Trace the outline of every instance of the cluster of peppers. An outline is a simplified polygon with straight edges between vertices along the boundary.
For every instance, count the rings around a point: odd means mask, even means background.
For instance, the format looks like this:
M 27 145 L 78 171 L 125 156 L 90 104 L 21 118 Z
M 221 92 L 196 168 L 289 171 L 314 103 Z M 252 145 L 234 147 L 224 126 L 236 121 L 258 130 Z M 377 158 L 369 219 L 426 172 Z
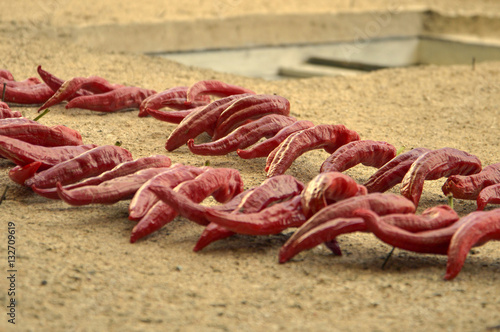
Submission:
M 235 151 L 242 158 L 267 157 L 265 170 L 268 177 L 260 186 L 245 190 L 239 171 L 229 168 L 196 167 L 172 163 L 169 157 L 158 155 L 134 160 L 130 152 L 118 146 L 84 145 L 78 132 L 63 126 L 48 127 L 23 117 L 4 103 L 0 103 L 0 155 L 18 164 L 8 174 L 17 183 L 31 187 L 36 194 L 52 199 L 61 199 L 71 205 L 110 204 L 130 198 L 129 219 L 138 221 L 129 239 L 134 242 L 156 231 L 179 215 L 206 227 L 193 249 L 197 252 L 213 242 L 235 234 L 262 235 L 277 234 L 290 227 L 298 228 L 279 251 L 279 262 L 284 263 L 302 251 L 323 243 L 337 255 L 342 253 L 336 239 L 338 235 L 359 231 L 372 233 L 383 241 L 396 247 L 417 252 L 449 255 L 445 279 L 453 279 L 459 272 L 471 247 L 500 237 L 500 208 L 481 212 L 488 203 L 500 203 L 500 163 L 483 168 L 478 158 L 466 152 L 449 148 L 433 150 L 419 148 L 397 155 L 395 147 L 388 143 L 360 139 L 358 134 L 342 125 L 315 125 L 309 121 L 299 121 L 289 116 L 290 105 L 287 99 L 276 95 L 259 95 L 248 89 L 214 80 L 198 82 L 189 87 L 176 87 L 162 92 L 113 84 L 100 77 L 76 77 L 65 82 L 38 67 L 38 72 L 43 82 L 34 77 L 18 83 L 7 70 L 0 70 L 0 83 L 4 83 L 4 101 L 16 104 L 42 104 L 39 111 L 67 100 L 66 108 L 76 107 L 98 111 L 111 112 L 126 108 L 139 108 L 139 116 L 150 115 L 158 119 L 178 124 L 167 139 L 165 149 L 172 151 L 186 144 L 192 153 L 203 155 L 223 155 Z M 420 215 L 415 214 L 425 181 L 442 178 L 449 177 L 443 186 L 443 193 L 459 198 L 477 200 L 479 210 L 461 218 L 448 206 L 437 206 L 426 210 Z M 320 174 L 306 185 L 291 176 L 284 174 L 297 157 L 313 149 L 322 149 L 331 154 L 320 167 Z M 363 186 L 342 172 L 358 164 L 379 168 Z M 212 143 L 194 144 L 194 138 L 206 131 L 212 138 Z M 211 195 L 222 205 L 208 207 L 199 203 Z M 401 182 L 401 195 L 383 193 Z M 213 102 L 209 96 L 221 97 Z

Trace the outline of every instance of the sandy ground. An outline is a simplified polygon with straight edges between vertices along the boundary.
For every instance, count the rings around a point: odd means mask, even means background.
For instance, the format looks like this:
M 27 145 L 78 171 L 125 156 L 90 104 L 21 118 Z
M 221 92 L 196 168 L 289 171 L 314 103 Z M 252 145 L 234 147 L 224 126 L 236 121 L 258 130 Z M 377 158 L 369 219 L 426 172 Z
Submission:
M 127 201 L 110 206 L 74 207 L 39 197 L 27 189 L 13 184 L 6 175 L 13 164 L 0 160 L 0 192 L 8 185 L 6 196 L 0 207 L 2 227 L 0 301 L 3 307 L 0 330 L 39 331 L 358 331 L 442 331 L 483 331 L 500 329 L 500 243 L 492 242 L 473 250 L 459 276 L 451 282 L 442 281 L 447 257 L 415 254 L 397 249 L 384 270 L 380 266 L 391 248 L 369 234 L 349 234 L 339 239 L 344 255 L 336 258 L 323 246 L 302 253 L 289 263 L 281 265 L 277 262 L 278 251 L 293 229 L 280 235 L 261 237 L 237 236 L 215 243 L 198 253 L 191 251 L 203 228 L 179 217 L 155 234 L 132 245 L 128 241 L 134 222 L 127 220 Z M 278 94 L 290 99 L 292 116 L 317 123 L 341 123 L 358 132 L 363 139 L 384 140 L 398 147 L 457 148 L 477 155 L 485 165 L 500 162 L 498 135 L 500 120 L 500 63 L 478 63 L 473 71 L 471 66 L 428 66 L 380 71 L 353 77 L 319 78 L 270 82 L 187 67 L 163 59 L 131 54 L 102 53 L 40 37 L 35 36 L 33 26 L 120 23 L 164 19 L 195 19 L 218 14 L 201 2 L 174 2 L 152 1 L 147 4 L 114 1 L 90 1 L 44 2 L 20 1 L 3 3 L 0 15 L 0 67 L 11 70 L 18 80 L 35 75 L 37 64 L 61 77 L 100 75 L 113 82 L 161 90 L 172 86 L 189 85 L 201 79 L 218 79 L 250 88 L 259 93 Z M 208 159 L 212 167 L 231 167 L 240 170 L 247 188 L 257 185 L 265 179 L 263 159 L 243 161 L 235 153 L 222 157 L 193 156 L 185 146 L 171 153 L 164 151 L 165 138 L 176 126 L 148 118 L 138 118 L 135 110 L 104 115 L 82 110 L 67 110 L 60 104 L 39 121 L 48 125 L 63 124 L 80 131 L 86 143 L 111 144 L 119 141 L 137 157 L 166 153 L 175 162 L 202 166 Z M 227 1 L 231 6 L 225 15 L 243 15 L 249 11 L 262 13 L 374 9 L 383 10 L 391 2 L 381 1 L 311 1 L 306 9 L 301 1 Z M 447 13 L 491 14 L 500 9 L 497 1 L 450 1 L 405 1 L 405 6 L 424 6 Z M 16 326 L 7 323 L 7 226 L 8 221 L 16 223 Z M 295 161 L 288 173 L 307 183 L 317 174 L 327 152 L 313 151 Z M 419 210 L 448 202 L 440 190 L 443 179 L 426 183 Z M 362 165 L 346 172 L 361 183 L 375 171 Z M 455 200 L 455 209 L 463 216 L 475 209 L 475 202 Z M 28 118 L 36 117 L 36 107 L 17 108 Z

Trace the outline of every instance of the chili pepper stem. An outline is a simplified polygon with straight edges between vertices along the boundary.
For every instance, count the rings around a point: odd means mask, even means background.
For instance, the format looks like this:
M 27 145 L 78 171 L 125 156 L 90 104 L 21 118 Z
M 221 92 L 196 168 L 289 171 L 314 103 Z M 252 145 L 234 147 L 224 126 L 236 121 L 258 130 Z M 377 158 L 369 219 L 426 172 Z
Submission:
M 381 267 L 382 270 L 384 270 L 386 265 L 393 253 L 395 249 L 394 245 L 389 253 L 386 257 Z
M 9 186 L 7 185 L 4 190 L 2 196 L 0 196 L 0 205 L 6 197 L 7 189 L 8 191 Z
M 404 153 L 404 151 L 406 147 L 404 145 L 402 146 L 398 149 L 397 148 L 396 155 L 396 156 L 400 155 L 403 151 Z
M 453 196 L 454 195 L 450 194 L 447 196 L 448 200 L 448 204 L 453 210 L 454 208 L 454 201 Z
M 50 109 L 46 108 L 48 109 L 46 109 L 34 119 L 34 121 L 38 121 L 38 120 L 49 112 L 50 112 Z
M 3 85 L 2 96 L 1 100 L 3 103 L 5 99 L 6 89 L 6 84 L 8 84 L 4 82 Z

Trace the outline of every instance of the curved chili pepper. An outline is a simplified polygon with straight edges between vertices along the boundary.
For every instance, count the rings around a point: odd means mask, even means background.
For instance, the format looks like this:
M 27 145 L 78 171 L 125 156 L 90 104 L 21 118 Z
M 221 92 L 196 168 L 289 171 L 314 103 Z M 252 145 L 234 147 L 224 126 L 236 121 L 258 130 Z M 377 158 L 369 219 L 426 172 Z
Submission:
M 225 136 L 242 123 L 249 119 L 256 119 L 269 114 L 289 115 L 290 109 L 290 103 L 286 98 L 276 95 L 251 95 L 239 99 L 221 113 L 217 121 L 212 139 L 217 140 Z
M 51 127 L 38 123 L 23 122 L 25 123 L 5 125 L 7 126 L 0 125 L 0 135 L 20 140 L 31 144 L 49 147 L 61 146 L 82 145 L 83 143 L 81 135 L 77 132 L 64 126 L 57 126 Z
M 396 149 L 393 145 L 383 141 L 361 140 L 348 143 L 338 149 L 325 160 L 321 166 L 320 172 L 343 172 L 361 163 L 366 166 L 370 166 L 380 168 L 396 156 Z
M 37 67 L 37 71 L 40 76 L 46 85 L 47 84 L 53 91 L 57 91 L 65 81 L 46 71 L 42 69 L 40 65 Z M 74 93 L 73 97 L 88 95 L 92 95 L 93 93 L 84 89 L 80 89 Z
M 49 86 L 44 83 L 33 85 L 14 87 L 6 87 L 5 93 L 5 97 L 4 102 L 25 105 L 31 105 L 42 104 L 46 101 L 52 96 L 54 92 Z
M 64 82 L 54 93 L 38 110 L 39 112 L 52 106 L 60 103 L 66 100 L 71 100 L 79 96 L 75 96 L 75 93 L 81 89 L 84 89 L 96 93 L 105 93 L 116 89 L 124 86 L 117 86 L 110 83 L 105 79 L 101 77 L 95 76 L 91 76 L 89 77 L 75 77 L 71 79 Z
M 228 135 L 220 139 L 213 142 L 195 145 L 193 139 L 188 140 L 187 145 L 190 151 L 195 154 L 202 155 L 225 155 L 238 149 L 243 149 L 257 142 L 263 137 L 272 137 L 284 127 L 296 122 L 295 118 L 284 115 L 274 114 L 270 115 L 264 116 L 257 120 L 248 123 L 239 127 Z
M 9 70 L 4 69 L 0 69 L 0 78 L 3 78 L 10 81 L 14 81 L 15 80 L 12 74 Z
M 187 93 L 188 87 L 180 86 L 178 87 L 174 87 L 148 97 L 141 104 L 139 108 L 139 117 L 143 117 L 147 116 L 149 112 L 147 109 L 158 110 L 165 107 L 180 111 L 198 107 L 204 106 L 210 103 L 210 96 L 201 95 L 195 100 L 187 104 Z
M 0 119 L 13 118 L 18 118 L 22 117 L 22 115 L 19 111 L 15 111 L 11 110 L 7 103 L 0 101 Z
M 31 163 L 24 166 L 17 166 L 11 169 L 8 174 L 10 179 L 15 182 L 21 185 L 24 185 L 26 180 L 27 180 L 34 176 L 40 167 L 42 163 L 38 161 L 36 161 Z
M 411 214 L 399 214 L 395 213 L 379 217 L 384 221 L 389 224 L 403 229 L 410 232 L 414 233 L 438 229 L 447 227 L 459 220 L 458 214 L 448 205 L 437 205 L 439 206 L 430 207 L 423 211 L 421 215 Z
M 420 156 L 412 165 L 405 176 L 402 181 L 402 185 L 400 190 L 401 194 L 411 200 L 417 207 L 422 193 L 425 180 L 434 180 L 456 174 L 467 175 L 477 173 L 481 171 L 481 161 L 475 156 L 463 151 L 451 148 L 444 148 L 430 151 Z
M 301 120 L 283 128 L 274 136 L 261 142 L 246 150 L 237 149 L 237 153 L 241 158 L 245 159 L 249 159 L 262 157 L 266 157 L 282 142 L 289 136 L 294 133 L 314 126 L 314 124 L 310 121 L 305 120 Z
M 389 193 L 374 193 L 365 195 L 351 197 L 327 206 L 315 214 L 304 223 L 287 241 L 280 250 L 279 259 L 280 263 L 284 263 L 300 252 L 304 250 L 312 248 L 322 243 L 327 242 L 334 241 L 338 235 L 358 231 L 366 231 L 366 226 L 361 218 L 353 218 L 353 211 L 362 208 L 371 210 L 380 215 L 384 215 L 394 213 L 415 213 L 415 207 L 412 202 L 402 196 Z
M 444 280 L 450 280 L 456 277 L 462 268 L 466 259 L 468 253 L 473 246 L 482 245 L 491 240 L 500 240 L 500 209 L 495 209 L 487 212 L 481 211 L 473 212 L 461 219 L 466 219 L 463 224 L 455 233 L 451 239 L 448 251 L 448 260 Z
M 401 182 L 415 160 L 423 154 L 432 150 L 425 148 L 415 148 L 407 152 L 400 154 L 388 162 L 384 165 L 370 177 L 364 185 L 367 189 L 369 193 L 378 192 L 385 192 Z
M 128 150 L 114 145 L 100 146 L 85 152 L 73 158 L 60 163 L 48 169 L 38 173 L 30 179 L 26 180 L 25 185 L 30 186 L 34 186 L 38 188 L 48 188 L 55 187 L 57 183 L 65 185 L 74 183 L 86 178 L 98 175 L 113 168 L 121 163 L 133 160 L 132 155 Z
M 169 157 L 162 155 L 152 155 L 154 156 L 145 157 L 130 161 L 121 163 L 112 169 L 104 172 L 97 176 L 91 177 L 79 182 L 70 185 L 64 186 L 64 189 L 69 190 L 86 186 L 95 186 L 112 179 L 129 175 L 148 168 L 165 168 L 170 167 L 171 161 Z M 42 189 L 32 185 L 32 190 L 39 195 L 51 199 L 60 199 L 57 193 L 57 188 L 50 188 Z
M 233 208 L 227 205 L 212 207 L 221 212 L 230 212 L 231 208 L 233 213 L 257 213 L 274 203 L 284 201 L 297 196 L 304 188 L 303 184 L 292 176 L 284 175 L 266 179 L 262 184 L 254 188 L 247 190 L 244 195 L 240 198 L 240 202 Z M 211 243 L 227 237 L 231 236 L 235 233 L 218 224 L 211 222 L 205 229 L 193 249 L 195 251 L 199 251 Z M 206 207 L 197 206 L 204 209 L 198 213 L 204 215 Z
M 193 112 L 204 107 L 205 106 L 202 106 L 186 110 L 170 111 L 166 111 L 147 108 L 146 109 L 145 111 L 154 118 L 161 121 L 178 124 L 185 118 Z
M 264 235 L 277 234 L 290 227 L 298 227 L 303 224 L 306 220 L 301 208 L 301 199 L 299 195 L 287 201 L 278 203 L 254 213 L 225 213 L 207 207 L 205 215 L 207 219 L 222 226 L 231 231 L 239 234 L 258 235 Z
M 10 160 L 16 164 L 22 166 L 26 165 L 35 161 L 41 161 L 42 163 L 39 170 L 44 170 L 61 162 L 75 157 L 93 148 L 97 147 L 97 145 L 92 144 L 73 146 L 51 147 L 47 147 L 35 145 L 5 136 L 0 136 L 0 155 Z
M 191 138 L 195 138 L 201 133 L 206 132 L 212 134 L 220 114 L 234 101 L 247 95 L 235 95 L 217 100 L 204 107 L 193 112 L 187 117 L 172 131 L 167 140 L 165 146 L 166 150 L 173 151 L 186 143 Z
M 482 189 L 495 184 L 500 183 L 500 163 L 496 163 L 483 168 L 481 172 L 471 175 L 453 175 L 448 178 L 443 185 L 442 188 L 443 193 L 447 196 L 451 193 L 454 198 L 472 200 L 476 200 Z
M 367 230 L 372 232 L 377 237 L 384 242 L 395 247 L 410 251 L 421 253 L 439 254 L 444 255 L 447 253 L 450 241 L 453 235 L 456 231 L 464 222 L 459 220 L 458 216 L 450 211 L 442 209 L 427 216 L 423 216 L 416 222 L 424 224 L 428 222 L 434 223 L 438 225 L 443 224 L 449 224 L 449 226 L 414 233 L 404 229 L 398 225 L 389 224 L 385 219 L 379 218 L 369 218 L 364 220 Z
M 2 85 L 3 87 L 4 82 L 6 86 L 14 88 L 19 87 L 23 87 L 30 86 L 42 83 L 39 79 L 35 77 L 31 77 L 22 81 L 14 81 L 3 78 L 0 77 L 0 85 Z
M 217 201 L 222 202 L 228 201 L 235 195 L 243 191 L 243 183 L 240 175 L 237 170 L 225 168 L 209 169 L 192 180 L 183 182 L 174 189 L 196 203 L 203 201 L 207 196 L 212 195 Z M 162 202 L 157 202 L 139 222 L 133 229 L 130 240 L 131 243 L 158 230 L 172 220 L 177 214 L 174 209 Z
M 112 179 L 101 183 L 97 185 L 84 186 L 69 190 L 64 188 L 59 182 L 57 185 L 57 192 L 60 198 L 68 204 L 78 206 L 92 204 L 113 204 L 119 201 L 132 198 L 135 193 L 142 185 L 144 183 L 154 176 L 168 169 L 169 168 L 148 168 L 135 173 Z
M 103 112 L 114 112 L 120 110 L 134 108 L 138 108 L 143 100 L 149 96 L 157 93 L 153 90 L 150 90 L 137 87 L 121 87 L 114 90 L 104 93 L 87 96 L 83 96 L 72 99 L 65 107 L 66 109 L 77 108 Z
M 306 217 L 310 217 L 320 210 L 329 205 L 341 200 L 358 195 L 367 195 L 366 189 L 362 186 L 358 185 L 354 179 L 347 175 L 339 172 L 326 172 L 318 175 L 309 182 L 301 193 L 302 201 L 302 208 Z
M 181 164 L 175 164 L 169 170 L 157 175 L 149 180 L 141 186 L 132 199 L 129 205 L 129 220 L 139 220 L 160 200 L 154 192 L 150 190 L 150 186 L 155 184 L 164 187 L 173 188 L 183 182 L 193 179 L 205 171 L 205 169 Z
M 220 97 L 227 97 L 232 95 L 245 94 L 256 94 L 252 90 L 238 86 L 225 83 L 221 81 L 215 80 L 204 80 L 195 83 L 188 88 L 187 95 L 187 102 L 189 103 L 200 98 L 200 95 L 210 95 Z
M 485 207 L 489 204 L 500 204 L 500 184 L 495 184 L 482 189 L 477 198 L 477 210 L 484 210 Z
M 332 153 L 340 147 L 352 141 L 359 140 L 359 136 L 357 132 L 348 129 L 343 125 L 319 125 L 303 130 L 291 135 L 280 144 L 268 157 L 266 161 L 266 166 L 267 176 L 270 177 L 284 173 L 290 167 L 294 160 L 304 153 L 314 149 L 325 149 L 328 153 Z

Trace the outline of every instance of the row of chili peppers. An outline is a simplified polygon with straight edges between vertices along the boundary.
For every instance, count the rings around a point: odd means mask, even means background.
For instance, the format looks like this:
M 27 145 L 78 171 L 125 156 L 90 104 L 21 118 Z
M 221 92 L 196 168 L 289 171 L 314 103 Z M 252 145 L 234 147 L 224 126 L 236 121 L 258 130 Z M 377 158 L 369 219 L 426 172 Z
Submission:
M 250 197 L 265 197 L 266 188 L 243 194 L 236 210 L 234 201 L 217 208 L 205 208 L 197 203 L 212 193 L 225 202 L 242 189 L 241 178 L 229 169 L 199 169 L 193 184 L 176 187 L 158 183 L 139 189 L 134 179 L 135 192 L 152 192 L 161 198 L 148 211 L 134 229 L 131 238 L 133 242 L 166 224 L 178 213 L 207 227 L 194 250 L 199 250 L 214 240 L 228 236 L 236 232 L 256 235 L 277 233 L 289 227 L 300 227 L 280 251 L 280 262 L 286 261 L 300 251 L 323 242 L 335 252 L 340 253 L 335 237 L 339 234 L 356 230 L 369 230 L 384 239 L 376 225 L 389 207 L 401 200 L 403 210 L 388 210 L 389 215 L 401 212 L 417 227 L 412 231 L 419 236 L 428 231 L 447 232 L 448 239 L 435 246 L 416 247 L 418 252 L 444 253 L 449 246 L 451 254 L 451 236 L 458 232 L 456 226 L 449 226 L 449 217 L 443 225 L 433 211 L 425 212 L 418 218 L 414 213 L 422 191 L 424 181 L 460 173 L 463 178 L 454 178 L 443 186 L 449 193 L 461 187 L 460 181 L 478 192 L 477 184 L 481 182 L 471 178 L 474 173 L 483 180 L 482 187 L 495 188 L 498 165 L 491 165 L 481 172 L 481 163 L 478 158 L 462 151 L 447 148 L 436 150 L 416 149 L 395 158 L 395 148 L 386 142 L 361 141 L 358 134 L 342 125 L 315 125 L 302 121 L 304 127 L 285 135 L 279 134 L 301 122 L 289 117 L 289 102 L 280 96 L 256 95 L 250 90 L 216 81 L 201 81 L 189 88 L 173 88 L 162 94 L 171 96 L 175 90 L 178 105 L 188 108 L 178 126 L 172 133 L 166 143 L 167 150 L 172 150 L 187 143 L 193 153 L 193 138 L 205 131 L 217 138 L 206 151 L 228 152 L 226 146 L 236 147 L 240 156 L 245 150 L 241 150 L 246 138 L 252 134 L 258 138 L 247 147 L 264 137 L 258 129 L 267 125 L 272 128 L 267 134 L 271 137 L 255 146 L 271 141 L 275 146 L 260 156 L 268 156 L 266 169 L 270 178 L 261 187 L 270 186 L 271 201 L 280 201 L 280 195 L 287 195 L 286 185 L 276 184 L 296 157 L 309 150 L 323 148 L 331 154 L 320 169 L 327 176 L 312 181 L 314 189 L 304 190 L 298 195 L 297 183 L 285 202 L 266 208 L 265 198 L 261 202 L 262 209 L 254 212 L 263 216 L 249 216 L 252 210 L 239 205 Z M 359 163 L 380 168 L 367 182 L 366 187 L 355 184 L 350 190 L 351 196 L 343 194 L 347 205 L 353 196 L 364 196 L 368 198 L 352 198 L 356 202 L 347 214 L 330 214 L 330 210 L 343 211 L 325 197 L 336 196 L 324 188 L 341 192 L 343 187 L 333 180 L 343 171 Z M 36 192 L 51 198 L 60 197 L 71 204 L 112 203 L 91 190 L 85 200 L 85 190 L 72 193 L 76 187 L 65 188 L 62 181 L 55 181 L 56 189 L 41 188 L 30 178 L 25 179 Z M 476 217 L 488 226 L 480 228 L 481 239 L 473 243 L 468 239 L 470 246 L 498 237 L 498 209 Z M 86 79 L 78 78 L 63 83 L 45 104 L 51 106 L 73 95 L 85 86 Z M 385 191 L 402 181 L 401 193 L 411 200 L 398 196 L 390 197 L 385 194 L 377 201 L 378 194 L 365 194 L 372 191 Z M 189 109 L 190 103 L 201 100 L 207 94 L 223 97 L 215 102 Z M 28 174 L 36 167 L 25 165 L 10 172 L 12 179 L 23 180 L 15 174 Z M 344 220 L 339 223 L 350 225 L 346 227 L 326 226 L 351 217 L 357 218 L 354 226 Z M 387 236 L 394 242 L 403 241 L 406 232 L 395 236 Z M 180 165 L 168 169 L 177 175 L 186 166 Z M 323 194 L 323 201 L 311 199 L 311 192 Z M 457 274 L 463 262 L 450 264 Z M 409 232 L 404 225 L 396 223 L 396 230 Z M 65 166 L 57 166 L 51 171 L 64 173 Z M 114 151 L 117 147 L 102 147 L 107 152 Z M 92 159 L 90 150 L 82 160 Z M 151 103 L 159 93 L 151 96 L 146 104 Z M 499 194 L 489 196 L 494 204 Z M 132 203 L 142 202 L 143 198 L 133 198 Z M 365 199 L 379 203 L 360 203 Z M 67 161 L 82 166 L 82 161 Z M 145 178 L 141 174 L 139 183 L 143 184 Z M 151 170 L 146 177 L 158 174 Z M 447 272 L 446 278 L 450 279 L 455 276 Z M 372 211 L 355 211 L 365 207 Z M 233 194 L 220 195 L 222 190 Z M 259 122 L 252 130 L 247 127 Z M 325 188 L 325 183 L 337 184 Z M 448 213 L 447 208 L 435 207 Z M 249 123 L 248 118 L 258 118 Z M 273 142 L 275 137 L 281 137 L 277 142 Z M 151 109 L 144 105 L 146 113 Z M 465 258 L 462 248 L 459 253 Z M 131 219 L 138 218 L 133 216 L 131 207 Z

